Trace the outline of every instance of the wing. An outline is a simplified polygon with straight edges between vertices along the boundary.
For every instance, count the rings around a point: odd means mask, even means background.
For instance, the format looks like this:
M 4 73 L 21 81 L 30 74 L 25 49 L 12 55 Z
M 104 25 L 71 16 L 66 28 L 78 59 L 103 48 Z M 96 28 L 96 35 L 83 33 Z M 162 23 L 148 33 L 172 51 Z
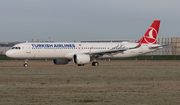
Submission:
M 84 54 L 95 55 L 100 55 L 109 54 L 113 53 L 126 51 L 128 49 L 110 49 L 112 50 L 99 51 L 91 52 L 87 52 Z
M 131 49 L 135 49 L 141 47 L 142 43 L 142 41 L 145 39 L 143 38 L 139 43 L 137 46 L 129 48 L 121 48 L 117 49 L 119 48 L 115 49 L 108 50 L 102 51 L 97 51 L 93 52 L 89 51 L 91 52 L 87 52 L 84 54 L 95 55 L 101 55 L 114 53 L 119 52 L 123 53 L 123 51 L 130 50 Z M 118 44 L 117 47 L 119 46 Z M 116 47 L 115 46 L 115 48 L 116 48 Z
M 114 53 L 118 52 L 122 53 L 127 50 L 139 48 L 140 47 L 139 43 L 137 46 L 130 48 L 125 48 L 113 49 L 101 51 L 97 51 L 93 52 L 89 51 L 91 52 L 87 52 L 84 54 L 95 55 L 101 55 Z

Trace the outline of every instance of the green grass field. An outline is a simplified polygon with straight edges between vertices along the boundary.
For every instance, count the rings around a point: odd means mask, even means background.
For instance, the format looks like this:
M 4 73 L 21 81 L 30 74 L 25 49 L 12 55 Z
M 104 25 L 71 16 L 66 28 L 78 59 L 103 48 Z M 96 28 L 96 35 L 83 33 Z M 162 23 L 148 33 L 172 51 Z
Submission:
M 117 65 L 113 66 L 101 66 L 97 67 L 87 66 L 82 67 L 74 66 L 70 66 L 48 66 L 18 67 L 0 67 L 0 105 L 55 105 L 76 104 L 83 105 L 81 104 L 110 105 L 129 105 L 133 104 L 140 105 L 180 105 L 180 66 L 168 66 L 164 65 L 158 66 L 149 65 L 121 66 Z

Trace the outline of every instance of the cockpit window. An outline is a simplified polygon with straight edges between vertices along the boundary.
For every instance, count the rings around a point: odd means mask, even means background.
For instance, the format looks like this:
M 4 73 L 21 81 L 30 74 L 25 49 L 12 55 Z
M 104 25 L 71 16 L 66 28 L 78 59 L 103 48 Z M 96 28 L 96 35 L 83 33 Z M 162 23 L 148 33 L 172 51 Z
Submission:
M 12 49 L 22 49 L 19 47 L 12 47 Z

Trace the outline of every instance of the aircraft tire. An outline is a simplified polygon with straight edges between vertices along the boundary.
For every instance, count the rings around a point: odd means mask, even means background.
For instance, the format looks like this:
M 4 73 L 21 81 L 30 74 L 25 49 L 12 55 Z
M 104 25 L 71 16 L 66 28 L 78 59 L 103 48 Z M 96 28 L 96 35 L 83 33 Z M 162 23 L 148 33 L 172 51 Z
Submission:
M 92 62 L 92 66 L 95 66 L 95 62 Z
M 99 66 L 99 63 L 97 62 L 92 62 L 92 66 Z
M 22 66 L 27 67 L 29 65 L 26 63 Z

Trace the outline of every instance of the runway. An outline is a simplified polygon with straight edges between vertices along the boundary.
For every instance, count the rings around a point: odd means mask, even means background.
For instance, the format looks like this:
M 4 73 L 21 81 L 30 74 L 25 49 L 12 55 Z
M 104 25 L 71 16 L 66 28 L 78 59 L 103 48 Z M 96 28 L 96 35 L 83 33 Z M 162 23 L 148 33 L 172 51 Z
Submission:
M 151 105 L 158 104 L 162 105 L 169 104 L 177 105 L 180 104 L 180 61 L 99 61 L 100 65 L 99 67 L 90 66 L 90 64 L 83 67 L 79 67 L 75 65 L 71 62 L 70 64 L 63 66 L 59 66 L 53 65 L 51 61 L 29 61 L 29 67 L 23 67 L 23 61 L 1 61 L 0 64 L 0 104 L 6 104 L 10 105 L 19 104 L 48 104 L 46 105 L 55 104 L 117 104 L 146 104 Z

